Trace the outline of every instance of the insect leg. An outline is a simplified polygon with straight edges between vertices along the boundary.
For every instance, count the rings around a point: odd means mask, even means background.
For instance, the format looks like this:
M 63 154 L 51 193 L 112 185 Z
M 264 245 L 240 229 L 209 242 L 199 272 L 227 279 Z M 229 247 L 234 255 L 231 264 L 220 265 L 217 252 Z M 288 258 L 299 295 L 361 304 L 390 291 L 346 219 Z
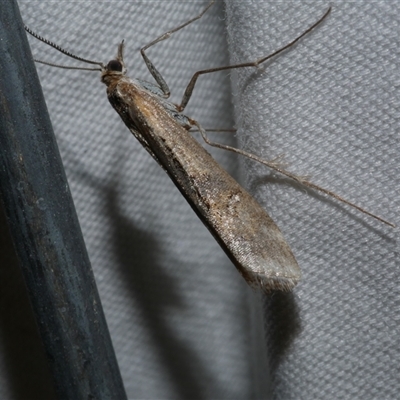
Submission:
M 193 18 L 179 26 L 171 30 L 166 32 L 142 48 L 140 51 L 143 58 L 149 71 L 156 81 L 167 98 L 169 97 L 170 93 L 169 87 L 164 79 L 157 69 L 156 69 L 154 65 L 149 59 L 145 53 L 146 50 L 152 46 L 162 41 L 167 39 L 174 33 L 182 29 L 193 22 L 201 18 L 206 12 L 213 4 L 214 0 L 208 4 L 208 5 L 199 15 Z
M 208 138 L 206 132 L 197 121 L 190 119 L 190 123 L 197 127 L 201 134 L 204 141 L 211 146 L 236 153 L 258 162 L 279 173 L 305 186 L 325 194 L 335 199 L 356 209 L 361 212 L 382 222 L 390 226 L 395 227 L 395 225 L 374 214 L 369 212 L 363 208 L 347 200 L 333 192 L 311 182 L 307 178 L 292 173 L 282 168 L 282 164 L 276 159 L 272 161 L 265 160 L 253 154 L 231 146 L 213 142 Z
M 221 71 L 241 68 L 248 67 L 256 67 L 262 63 L 272 58 L 292 46 L 311 31 L 325 19 L 331 11 L 331 7 L 330 7 L 321 18 L 310 27 L 306 29 L 303 33 L 286 45 L 270 54 L 255 61 L 249 62 L 228 66 L 218 67 L 205 70 L 197 71 L 192 77 L 184 93 L 180 106 L 178 106 L 178 111 L 183 111 L 187 105 L 190 99 L 194 89 L 194 87 L 199 76 L 205 74 Z

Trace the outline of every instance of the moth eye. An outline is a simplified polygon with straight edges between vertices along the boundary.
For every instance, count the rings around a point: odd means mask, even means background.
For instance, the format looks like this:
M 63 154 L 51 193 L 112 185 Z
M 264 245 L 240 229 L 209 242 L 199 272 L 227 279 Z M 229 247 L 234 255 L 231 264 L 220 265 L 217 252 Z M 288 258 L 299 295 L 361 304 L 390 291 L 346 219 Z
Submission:
M 110 60 L 107 66 L 107 70 L 112 71 L 122 72 L 123 68 L 122 63 L 120 61 L 116 60 Z

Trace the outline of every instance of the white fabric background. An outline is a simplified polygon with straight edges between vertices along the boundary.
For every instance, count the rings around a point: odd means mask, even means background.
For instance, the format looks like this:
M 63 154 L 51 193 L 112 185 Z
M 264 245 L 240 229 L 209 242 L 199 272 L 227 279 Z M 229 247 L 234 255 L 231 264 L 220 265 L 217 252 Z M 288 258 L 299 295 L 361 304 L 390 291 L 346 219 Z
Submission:
M 135 140 L 109 104 L 97 73 L 60 70 L 38 65 L 39 74 L 72 191 L 127 393 L 129 398 L 166 399 L 278 398 L 283 399 L 333 398 L 394 399 L 399 391 L 399 270 L 398 229 L 394 230 L 346 207 L 272 174 L 263 167 L 245 162 L 246 184 L 282 229 L 302 269 L 304 278 L 291 295 L 277 294 L 264 300 L 261 312 L 261 296 L 251 291 L 165 174 Z M 332 2 L 333 13 L 321 26 L 290 50 L 260 70 L 201 77 L 186 113 L 208 127 L 227 128 L 237 123 L 240 145 L 268 159 L 284 153 L 292 171 L 301 174 L 399 225 L 400 221 L 399 89 L 398 44 L 400 6 L 393 1 L 361 2 Z M 194 70 L 255 59 L 284 45 L 320 17 L 327 8 L 327 2 L 230 1 L 225 4 L 218 2 L 203 19 L 147 52 L 170 85 L 173 101 L 178 101 Z M 19 0 L 22 17 L 28 26 L 79 55 L 105 62 L 114 57 L 119 40 L 126 39 L 126 61 L 130 76 L 152 80 L 137 50 L 163 32 L 198 14 L 207 2 L 134 1 L 96 2 L 46 2 Z M 46 371 L 35 370 L 35 383 L 23 378 L 19 366 L 9 367 L 10 351 L 1 358 L 0 398 L 18 398 L 20 385 L 30 385 L 43 398 Z M 54 62 L 75 63 L 30 39 L 35 56 Z M 238 159 L 232 154 L 212 152 L 230 172 L 238 174 Z

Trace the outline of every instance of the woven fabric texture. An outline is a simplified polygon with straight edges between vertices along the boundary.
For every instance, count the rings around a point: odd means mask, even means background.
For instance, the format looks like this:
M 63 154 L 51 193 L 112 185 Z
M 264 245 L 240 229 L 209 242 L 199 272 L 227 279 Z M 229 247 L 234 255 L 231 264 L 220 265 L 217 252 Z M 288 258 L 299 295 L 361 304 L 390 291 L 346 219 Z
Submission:
M 241 142 L 251 151 L 258 152 L 271 159 L 283 153 L 290 169 L 298 174 L 311 176 L 311 180 L 398 224 L 400 200 L 399 193 L 399 48 L 397 39 L 399 7 L 393 2 L 332 2 L 332 13 L 320 26 L 300 43 L 277 58 L 254 76 L 248 71 L 235 75 L 239 88 L 236 100 Z M 290 296 L 277 295 L 266 300 L 265 307 L 271 397 L 278 399 L 342 398 L 347 399 L 393 399 L 398 397 L 399 385 L 399 274 L 398 231 L 388 228 L 353 210 L 274 175 L 268 177 L 261 166 L 250 164 L 247 183 L 281 228 L 293 249 L 303 273 L 303 280 Z M 321 17 L 328 7 L 326 2 L 227 2 L 227 23 L 232 61 L 259 57 L 286 44 Z

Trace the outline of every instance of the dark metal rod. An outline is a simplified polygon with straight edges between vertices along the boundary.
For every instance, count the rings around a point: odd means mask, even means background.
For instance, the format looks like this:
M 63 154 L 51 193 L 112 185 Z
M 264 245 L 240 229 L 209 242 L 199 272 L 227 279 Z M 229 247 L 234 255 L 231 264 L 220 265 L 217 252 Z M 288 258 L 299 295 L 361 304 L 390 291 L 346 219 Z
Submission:
M 127 399 L 95 283 L 94 278 L 48 114 L 17 4 L 15 0 L 3 0 L 0 7 L 0 196 L 4 206 L 15 249 L 18 256 L 54 380 L 57 394 L 62 399 Z

